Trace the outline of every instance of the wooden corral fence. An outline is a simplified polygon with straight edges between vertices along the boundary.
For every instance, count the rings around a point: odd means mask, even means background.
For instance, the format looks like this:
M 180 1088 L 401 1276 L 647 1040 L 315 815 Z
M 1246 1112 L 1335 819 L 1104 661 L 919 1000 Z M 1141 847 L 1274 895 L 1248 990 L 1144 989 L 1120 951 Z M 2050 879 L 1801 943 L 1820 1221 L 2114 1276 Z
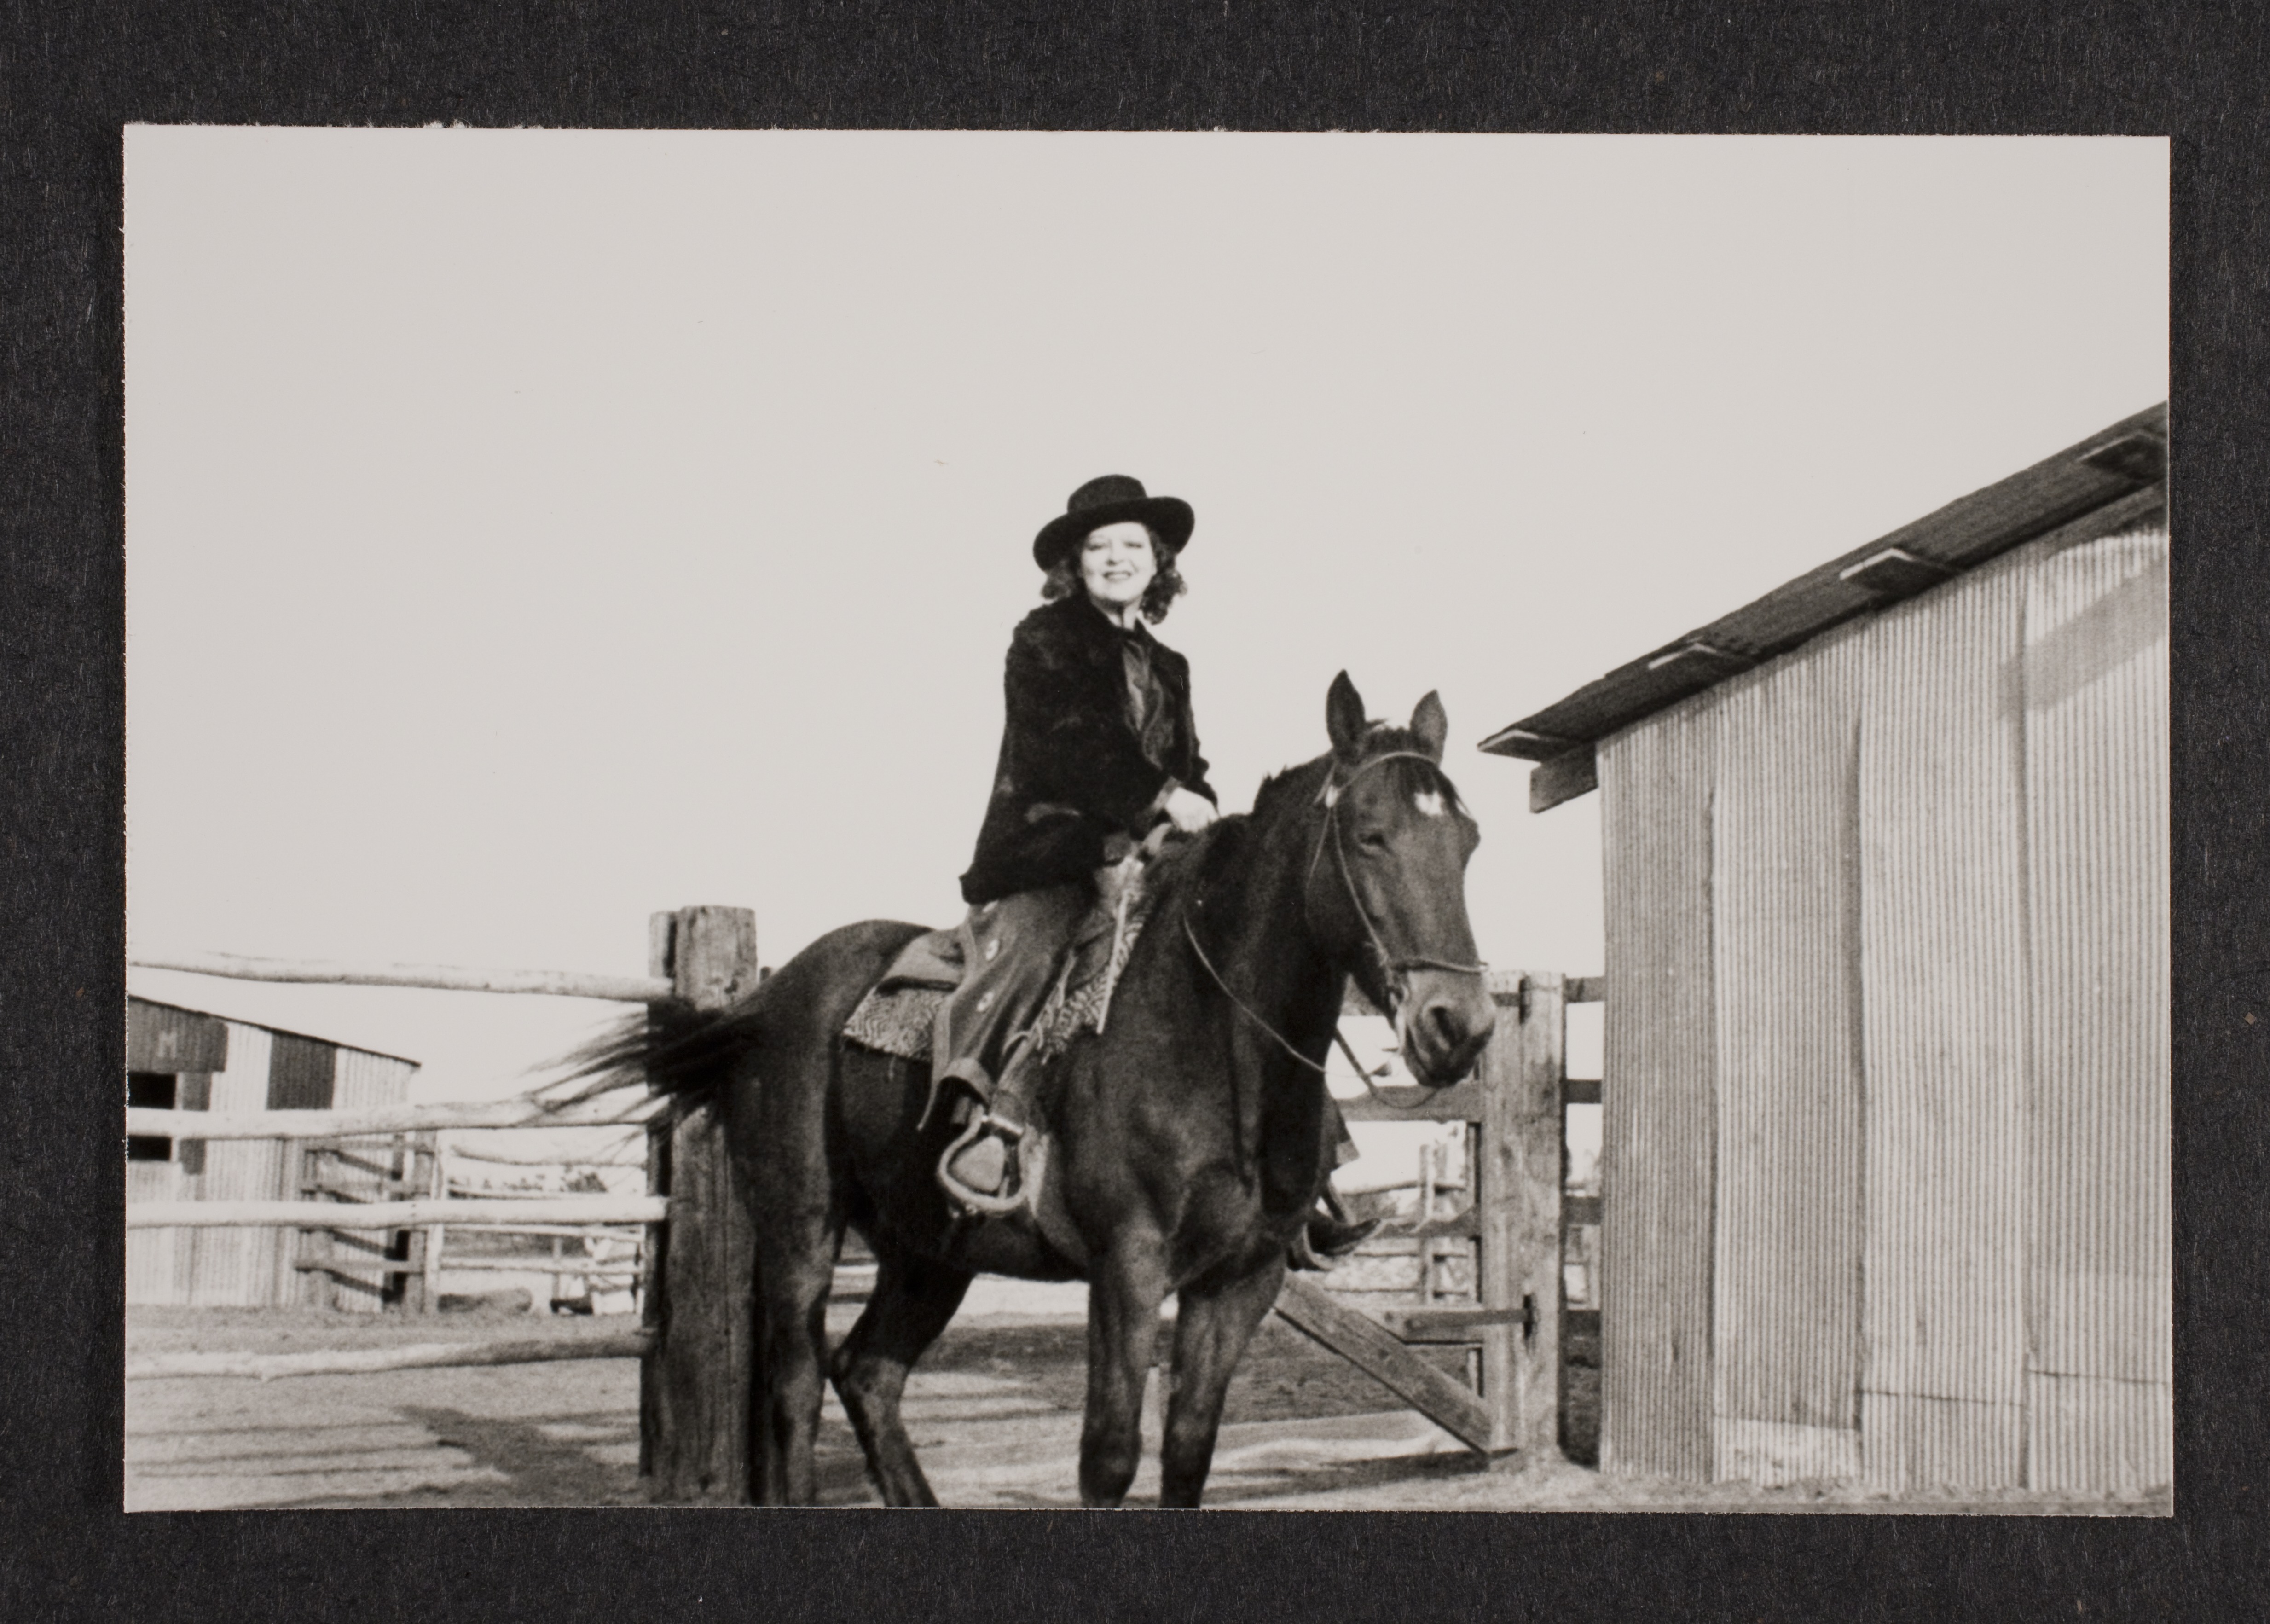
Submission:
M 286 1355 L 172 1354 L 131 1362 L 129 1379 L 189 1375 L 287 1376 L 631 1356 L 642 1359 L 641 1469 L 659 1501 L 746 1500 L 753 1236 L 738 1198 L 714 1106 L 672 1109 L 627 1091 L 560 1101 L 534 1095 L 493 1102 L 236 1113 L 129 1108 L 126 1133 L 194 1141 L 258 1138 L 297 1142 L 318 1168 L 295 1201 L 130 1202 L 127 1227 L 280 1227 L 319 1235 L 315 1267 L 419 1277 L 431 1295 L 449 1228 L 568 1234 L 642 1227 L 637 1287 L 642 1324 L 637 1331 L 562 1343 L 520 1339 Z M 647 978 L 419 966 L 314 963 L 213 954 L 134 957 L 140 967 L 271 982 L 428 988 L 724 1007 L 753 986 L 758 976 L 754 915 L 746 908 L 693 908 L 652 916 Z M 594 1126 L 635 1123 L 648 1131 L 648 1195 L 468 1196 L 449 1193 L 431 1140 L 438 1131 Z M 381 1183 L 350 1201 L 320 1175 L 324 1157 L 382 1136 L 396 1136 L 409 1161 L 383 1165 Z M 354 1239 L 353 1255 L 343 1256 L 340 1237 Z M 528 1272 L 552 1272 L 547 1259 Z
M 273 1111 L 240 1115 L 129 1109 L 130 1132 L 138 1135 L 153 1124 L 177 1123 L 168 1135 L 196 1144 L 215 1139 L 278 1139 L 290 1145 L 299 1164 L 298 1200 L 137 1201 L 129 1205 L 130 1229 L 275 1227 L 294 1230 L 299 1241 L 290 1268 L 318 1282 L 302 1300 L 321 1307 L 339 1307 L 338 1288 L 350 1286 L 409 1313 L 433 1313 L 441 1307 L 441 1277 L 445 1272 L 551 1276 L 553 1304 L 579 1299 L 561 1296 L 561 1281 L 581 1281 L 586 1289 L 640 1289 L 645 1223 L 632 1212 L 613 1222 L 588 1215 L 563 1220 L 563 1202 L 584 1198 L 549 1191 L 478 1190 L 450 1181 L 446 1168 L 459 1160 L 492 1160 L 438 1145 L 438 1130 L 401 1131 L 383 1138 L 350 1131 L 357 1122 L 375 1113 Z M 516 1166 L 579 1169 L 605 1164 L 557 1154 L 508 1159 Z M 580 1125 L 591 1113 L 552 1111 L 515 1126 Z M 548 1244 L 547 1252 L 500 1250 L 526 1240 Z M 446 1214 L 412 1223 L 404 1211 Z M 345 1125 L 325 1132 L 327 1117 Z
M 569 1231 L 592 1226 L 643 1225 L 637 1331 L 565 1344 L 518 1339 L 297 1355 L 177 1354 L 137 1361 L 128 1376 L 226 1375 L 279 1376 L 596 1357 L 641 1358 L 640 1472 L 658 1502 L 746 1502 L 753 1442 L 754 1237 L 715 1101 L 627 1099 L 623 1093 L 564 1102 L 532 1097 L 489 1103 L 240 1114 L 129 1109 L 127 1132 L 189 1138 L 279 1138 L 318 1147 L 375 1135 L 420 1136 L 429 1150 L 378 1199 L 332 1204 L 311 1225 L 308 1201 L 130 1203 L 127 1227 L 261 1225 L 345 1235 L 391 1234 L 396 1251 L 374 1265 L 420 1277 L 431 1301 L 445 1230 L 471 1227 Z M 1473 1078 L 1440 1091 L 1392 1086 L 1342 1104 L 1349 1121 L 1464 1123 L 1471 1198 L 1460 1212 L 1421 1222 L 1421 1248 L 1466 1247 L 1473 1259 L 1469 1301 L 1430 1301 L 1369 1315 L 1342 1301 L 1309 1276 L 1290 1276 L 1276 1311 L 1305 1333 L 1358 1366 L 1479 1453 L 1547 1454 L 1556 1447 L 1565 1157 L 1565 1007 L 1602 997 L 1599 981 L 1496 973 L 1491 980 L 1501 1022 Z M 143 966 L 263 980 L 438 988 L 727 1007 L 760 979 L 753 912 L 701 906 L 653 916 L 647 978 L 396 966 L 312 965 L 217 955 L 134 960 Z M 436 1131 L 642 1123 L 647 1136 L 648 1195 L 471 1196 L 450 1193 L 429 1148 Z M 1412 1349 L 1446 1343 L 1471 1349 L 1465 1383 Z M 1376 1012 L 1351 994 L 1350 1013 Z
M 537 1094 L 492 1102 L 389 1105 L 360 1109 L 226 1112 L 129 1108 L 127 1133 L 189 1142 L 263 1139 L 286 1141 L 297 1162 L 299 1200 L 130 1201 L 129 1229 L 271 1227 L 298 1232 L 293 1269 L 329 1285 L 375 1286 L 386 1303 L 416 1312 L 438 1309 L 441 1272 L 515 1272 L 564 1279 L 642 1288 L 649 1233 L 661 1223 L 666 1204 L 652 1197 L 466 1190 L 450 1182 L 448 1167 L 457 1159 L 555 1166 L 585 1165 L 555 1152 L 539 1156 L 467 1152 L 439 1143 L 443 1131 L 626 1125 L 635 1132 L 656 1113 L 655 1102 L 626 1090 L 604 1096 L 557 1101 Z M 129 1378 L 182 1375 L 297 1376 L 453 1364 L 486 1364 L 641 1354 L 652 1340 L 644 1332 L 562 1344 L 522 1339 L 286 1355 L 176 1354 L 130 1361 Z M 311 964 L 203 954 L 134 959 L 137 966 L 249 979 L 534 993 L 645 1001 L 671 995 L 668 982 L 540 972 L 490 972 L 437 967 Z M 512 1257 L 463 1243 L 471 1236 L 549 1240 L 549 1252 Z M 452 1235 L 460 1242 L 457 1257 L 444 1253 Z M 594 1241 L 616 1256 L 591 1256 Z M 565 1256 L 569 1241 L 585 1255 Z
M 1554 974 L 1494 972 L 1489 978 L 1499 1024 L 1473 1076 L 1440 1091 L 1406 1084 L 1340 1103 L 1349 1122 L 1457 1123 L 1464 1128 L 1465 1205 L 1442 1215 L 1422 1198 L 1414 1226 L 1396 1237 L 1416 1244 L 1419 1304 L 1364 1314 L 1302 1275 L 1290 1277 L 1277 1311 L 1303 1331 L 1367 1371 L 1472 1449 L 1492 1455 L 1516 1452 L 1539 1458 L 1559 1447 L 1562 1271 L 1568 1104 L 1598 1101 L 1599 1083 L 1572 1085 L 1567 1076 L 1566 1007 L 1603 999 L 1603 982 Z M 1436 1300 L 1435 1262 L 1444 1250 L 1464 1254 L 1464 1302 Z M 1416 1345 L 1453 1345 L 1469 1349 L 1465 1384 L 1411 1350 Z M 1366 1016 L 1378 1012 L 1351 989 L 1344 1012 Z

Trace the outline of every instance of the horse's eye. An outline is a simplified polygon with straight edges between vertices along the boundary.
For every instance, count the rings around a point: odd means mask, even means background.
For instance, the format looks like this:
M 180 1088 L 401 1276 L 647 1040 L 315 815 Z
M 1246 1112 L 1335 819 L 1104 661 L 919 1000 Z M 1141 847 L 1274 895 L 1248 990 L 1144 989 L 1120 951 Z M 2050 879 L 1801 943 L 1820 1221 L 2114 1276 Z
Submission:
M 1365 833 L 1359 837 L 1359 846 L 1366 850 L 1384 853 L 1388 847 L 1388 842 L 1384 834 L 1375 831 Z

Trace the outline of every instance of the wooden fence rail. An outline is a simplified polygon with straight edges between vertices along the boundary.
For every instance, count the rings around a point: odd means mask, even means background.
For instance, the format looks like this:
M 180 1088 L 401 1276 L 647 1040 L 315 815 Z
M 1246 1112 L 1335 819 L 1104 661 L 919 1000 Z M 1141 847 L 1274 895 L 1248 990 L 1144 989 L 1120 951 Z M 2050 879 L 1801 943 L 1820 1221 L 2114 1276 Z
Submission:
M 246 1376 L 265 1381 L 280 1377 L 365 1373 L 416 1368 L 478 1366 L 646 1356 L 652 1349 L 652 1335 L 642 1330 L 566 1339 L 528 1339 L 449 1344 L 419 1344 L 367 1350 L 327 1350 L 290 1354 L 258 1354 L 238 1352 L 166 1353 L 129 1360 L 124 1375 L 129 1381 L 183 1376 Z
M 643 1225 L 615 1225 L 521 1223 L 475 1223 L 452 1222 L 447 1227 L 453 1231 L 478 1234 L 513 1235 L 548 1237 L 643 1241 L 645 1231 Z
M 579 1158 L 564 1156 L 556 1152 L 517 1153 L 488 1150 L 476 1150 L 451 1143 L 442 1147 L 442 1153 L 447 1160 L 523 1167 L 555 1167 L 569 1169 L 600 1168 L 614 1167 L 644 1167 L 643 1144 L 627 1138 L 622 1148 L 637 1150 L 637 1154 Z M 547 1121 L 538 1126 L 579 1125 Z
M 575 1278 L 634 1279 L 640 1274 L 642 1264 L 636 1258 L 608 1261 L 569 1257 L 496 1256 L 455 1257 L 445 1264 L 448 1272 L 486 1272 L 553 1276 L 555 1279 Z
M 557 971 L 482 969 L 440 965 L 415 965 L 278 960 L 218 953 L 130 956 L 130 965 L 226 977 L 280 983 L 365 985 L 567 997 L 636 1003 L 665 1002 L 674 995 L 668 978 L 619 976 Z
M 670 1205 L 660 1197 L 584 1196 L 534 1200 L 444 1198 L 372 1203 L 228 1200 L 130 1203 L 125 1209 L 127 1228 L 266 1227 L 337 1230 L 398 1229 L 425 1226 L 480 1223 L 662 1223 Z
M 336 1110 L 278 1110 L 230 1113 L 129 1108 L 126 1133 L 197 1140 L 278 1138 L 319 1139 L 377 1136 L 434 1130 L 578 1127 L 642 1124 L 654 1118 L 664 1102 L 626 1090 L 559 1107 L 529 1097 L 481 1103 L 433 1103 Z

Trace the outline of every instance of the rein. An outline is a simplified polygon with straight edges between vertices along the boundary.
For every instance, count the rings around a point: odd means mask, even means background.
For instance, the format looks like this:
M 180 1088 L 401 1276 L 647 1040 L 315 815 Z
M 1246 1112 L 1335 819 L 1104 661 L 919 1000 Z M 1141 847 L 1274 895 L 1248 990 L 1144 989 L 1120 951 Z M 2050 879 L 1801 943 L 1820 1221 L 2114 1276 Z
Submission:
M 1321 1077 L 1328 1074 L 1328 1067 L 1302 1054 L 1269 1023 L 1240 999 L 1203 950 L 1186 912 L 1183 922 L 1184 932 L 1198 960 L 1234 1006 L 1275 1042 L 1285 1053 Z M 1332 1037 L 1372 1096 L 1394 1109 L 1414 1109 L 1418 1107 L 1396 1107 L 1378 1087 L 1336 1023 Z
M 1329 770 L 1318 798 L 1326 812 L 1308 869 L 1311 875 L 1329 841 L 1353 908 L 1366 931 L 1368 947 L 1394 1001 L 1389 1017 L 1398 1017 L 1404 992 L 1402 973 L 1412 968 L 1438 968 L 1455 973 L 1484 974 L 1485 963 L 1465 964 L 1422 955 L 1391 956 L 1356 888 L 1337 829 L 1337 805 L 1342 792 L 1366 771 L 1387 760 L 1406 758 L 1435 763 L 1432 758 L 1414 751 L 1384 752 L 1361 763 L 1346 779 L 1334 782 Z M 1322 1078 L 1327 1074 L 1327 1065 L 1309 1058 L 1237 995 L 1205 953 L 1191 922 L 1191 914 L 1204 902 L 1201 895 L 1183 912 L 1183 934 L 1202 967 L 1238 1012 L 1261 1029 L 1286 1054 Z M 1333 1037 L 1373 1097 L 1393 1109 L 1421 1109 L 1394 1107 L 1377 1086 L 1334 1022 Z

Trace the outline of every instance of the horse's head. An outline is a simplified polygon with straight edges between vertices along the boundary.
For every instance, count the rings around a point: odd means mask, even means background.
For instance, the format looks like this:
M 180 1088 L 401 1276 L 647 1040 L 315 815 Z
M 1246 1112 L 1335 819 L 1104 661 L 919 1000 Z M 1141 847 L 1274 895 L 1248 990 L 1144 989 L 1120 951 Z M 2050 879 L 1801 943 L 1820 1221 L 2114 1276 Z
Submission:
M 1344 671 L 1331 685 L 1326 722 L 1333 747 L 1321 794 L 1324 815 L 1305 887 L 1311 928 L 1348 963 L 1368 998 L 1394 1019 L 1405 1062 L 1415 1079 L 1437 1087 L 1459 1079 L 1471 1069 L 1495 1027 L 1495 1010 L 1475 948 L 1464 895 L 1464 869 L 1479 841 L 1479 831 L 1440 766 L 1448 720 L 1436 693 L 1421 700 L 1406 729 L 1367 723 L 1362 701 Z

